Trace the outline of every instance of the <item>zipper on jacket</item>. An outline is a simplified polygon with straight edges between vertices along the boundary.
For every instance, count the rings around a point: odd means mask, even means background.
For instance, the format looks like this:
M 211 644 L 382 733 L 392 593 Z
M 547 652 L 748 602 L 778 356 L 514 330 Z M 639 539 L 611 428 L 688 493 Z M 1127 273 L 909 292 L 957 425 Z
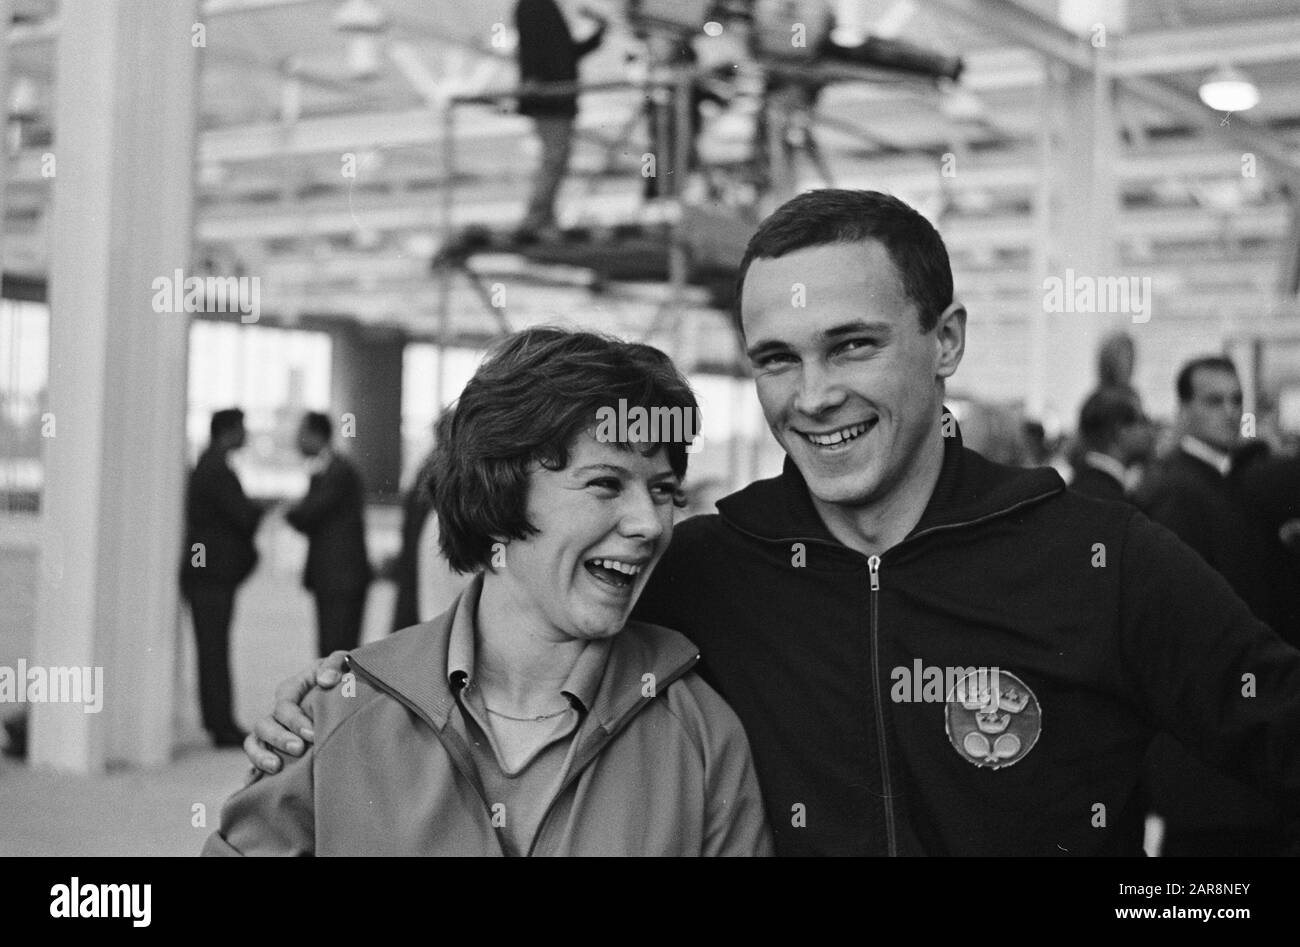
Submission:
M 639 701 L 606 731 L 604 738 L 593 741 L 598 735 L 599 727 L 591 732 L 587 739 L 588 745 L 579 749 L 585 752 L 575 752 L 571 767 L 547 805 L 539 822 L 534 835 L 524 855 L 529 858 L 534 855 L 548 826 L 557 803 L 582 774 L 599 756 L 606 746 L 616 738 L 645 707 L 665 694 L 668 687 L 691 671 L 699 661 L 698 653 L 692 660 L 678 668 L 657 684 L 654 699 Z M 581 737 L 586 718 L 574 736 L 575 740 Z
M 870 636 L 871 666 L 879 758 L 881 771 L 887 847 L 887 856 L 896 857 L 898 853 L 894 806 L 882 693 L 879 654 L 878 594 L 880 587 L 879 575 L 881 558 L 878 554 L 867 557 L 870 582 Z
M 879 662 L 878 595 L 880 587 L 879 573 L 881 562 L 880 554 L 866 557 L 870 583 L 870 632 L 871 666 L 875 711 L 877 740 L 879 748 L 886 830 L 887 856 L 898 857 L 896 819 L 890 771 Z M 993 520 L 1051 497 L 1061 491 L 1053 489 L 1016 502 L 991 512 L 965 520 L 935 525 L 910 535 L 889 550 L 893 552 L 931 534 L 966 528 Z M 777 538 L 756 534 L 724 516 L 723 521 L 729 528 L 764 543 L 805 542 L 833 550 L 847 551 L 850 555 L 861 558 L 862 554 L 842 544 L 813 536 L 804 537 L 796 536 Z
M 495 826 L 491 826 L 492 812 L 491 807 L 482 789 L 482 785 L 477 772 L 473 767 L 472 760 L 460 747 L 454 746 L 430 717 L 419 707 L 375 676 L 366 671 L 354 662 L 348 661 L 348 668 L 358 674 L 372 686 L 394 699 L 414 713 L 432 729 L 457 768 L 466 779 L 483 806 L 483 811 L 487 816 L 491 832 L 497 843 L 502 856 L 509 855 Z

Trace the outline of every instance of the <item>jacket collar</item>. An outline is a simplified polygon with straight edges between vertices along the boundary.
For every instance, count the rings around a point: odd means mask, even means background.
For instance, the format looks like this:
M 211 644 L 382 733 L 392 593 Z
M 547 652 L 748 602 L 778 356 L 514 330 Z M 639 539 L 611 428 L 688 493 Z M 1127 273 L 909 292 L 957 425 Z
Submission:
M 308 459 L 306 464 L 306 468 L 310 476 L 313 477 L 320 475 L 327 469 L 334 460 L 335 454 L 329 446 L 325 446 L 317 455 Z
M 473 607 L 457 609 L 450 624 L 447 654 L 448 658 L 447 677 L 449 686 L 453 692 L 472 681 L 475 675 L 477 654 L 476 629 L 477 603 L 483 579 L 481 573 L 471 582 L 476 594 L 466 596 L 465 603 Z M 598 639 L 586 643 L 561 687 L 559 692 L 572 702 L 577 701 L 583 711 L 589 710 L 594 703 L 604 672 L 611 643 L 611 639 Z
M 1128 483 L 1128 473 L 1124 464 L 1119 460 L 1109 455 L 1099 451 L 1086 451 L 1081 460 L 1081 464 L 1104 474 L 1114 480 L 1122 487 L 1126 487 Z
M 448 653 L 453 623 L 473 619 L 484 579 L 481 574 L 458 597 L 448 611 L 431 620 L 396 633 L 348 654 L 349 661 L 376 685 L 426 716 L 440 730 L 444 729 L 456 701 L 448 681 Z M 610 643 L 604 674 L 589 707 L 589 714 L 610 734 L 670 684 L 687 673 L 699 659 L 698 649 L 678 632 L 643 622 L 631 621 Z M 654 686 L 647 691 L 645 674 L 653 674 Z
M 954 422 L 952 436 L 944 437 L 944 456 L 938 481 L 920 520 L 904 542 L 930 531 L 953 528 L 1000 516 L 1063 491 L 1066 486 L 1058 473 L 1050 468 L 1016 468 L 993 463 L 963 445 L 959 429 Z M 787 455 L 781 476 L 757 482 L 719 501 L 717 507 L 722 518 L 738 528 L 761 539 L 782 542 L 808 539 L 840 546 L 816 512 L 806 482 L 791 459 Z
M 1179 449 L 1186 455 L 1200 462 L 1217 473 L 1221 477 L 1226 477 L 1232 472 L 1232 455 L 1226 452 L 1218 450 L 1205 442 L 1191 435 L 1184 435 L 1179 441 Z

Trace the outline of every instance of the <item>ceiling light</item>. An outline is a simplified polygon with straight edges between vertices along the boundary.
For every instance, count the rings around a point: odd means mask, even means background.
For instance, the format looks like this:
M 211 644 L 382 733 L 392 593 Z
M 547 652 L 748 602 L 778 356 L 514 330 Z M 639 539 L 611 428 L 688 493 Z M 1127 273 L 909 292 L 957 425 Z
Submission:
M 403 242 L 403 249 L 408 255 L 418 258 L 431 258 L 439 251 L 440 244 L 437 238 L 432 234 L 423 232 L 417 232 L 409 235 Z
M 375 249 L 382 241 L 382 236 L 378 231 L 371 228 L 363 227 L 352 232 L 351 236 L 353 245 L 358 249 L 367 251 Z
M 938 104 L 941 114 L 951 122 L 972 122 L 981 120 L 986 115 L 983 101 L 968 89 L 945 80 L 941 80 Z
M 1251 80 L 1239 71 L 1228 65 L 1224 65 L 1215 70 L 1205 78 L 1199 90 L 1200 99 L 1211 109 L 1221 112 L 1242 112 L 1254 107 L 1260 100 L 1259 90 Z
M 333 18 L 334 27 L 341 32 L 350 33 L 378 33 L 387 27 L 387 17 L 383 10 L 371 0 L 344 0 L 337 9 Z
M 375 79 L 381 74 L 381 64 L 382 42 L 376 35 L 359 33 L 354 33 L 348 40 L 346 52 L 346 69 L 348 77 L 358 80 Z
M 12 84 L 9 97 L 9 115 L 10 119 L 31 120 L 37 118 L 40 101 L 40 91 L 34 81 L 26 75 L 20 75 Z

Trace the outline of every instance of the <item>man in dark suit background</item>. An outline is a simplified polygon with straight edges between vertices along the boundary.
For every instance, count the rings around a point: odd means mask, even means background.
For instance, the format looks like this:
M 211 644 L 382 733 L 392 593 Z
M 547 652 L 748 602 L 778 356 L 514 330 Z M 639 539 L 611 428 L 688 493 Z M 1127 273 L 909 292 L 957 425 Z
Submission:
M 433 455 L 431 451 L 421 465 L 402 500 L 401 544 L 398 553 L 386 568 L 396 585 L 396 591 L 391 629 L 394 632 L 419 623 L 419 538 L 433 509 L 432 491 L 430 484 Z
M 1272 574 L 1273 561 L 1264 530 L 1245 499 L 1240 478 L 1247 465 L 1241 463 L 1242 388 L 1233 362 L 1221 356 L 1207 356 L 1190 361 L 1180 371 L 1177 381 L 1179 442 L 1176 448 L 1158 462 L 1137 496 L 1138 504 L 1151 518 L 1171 529 L 1219 572 L 1260 619 L 1276 627 L 1276 607 Z
M 309 548 L 302 584 L 315 595 L 319 652 L 322 657 L 336 650 L 349 650 L 359 646 L 367 589 L 373 573 L 366 552 L 362 480 L 353 464 L 331 450 L 332 426 L 328 416 L 310 411 L 303 419 L 298 430 L 298 449 L 307 458 L 312 475 L 306 497 L 286 511 L 286 522 L 309 538 Z
M 1187 362 L 1177 377 L 1179 445 L 1157 463 L 1135 497 L 1138 505 L 1150 517 L 1173 531 L 1223 576 L 1258 618 L 1277 629 L 1275 563 L 1262 525 L 1253 514 L 1242 491 L 1236 457 L 1241 448 L 1242 390 L 1234 364 L 1223 356 L 1206 356 Z M 1209 769 L 1184 750 L 1172 737 L 1161 735 L 1148 753 L 1146 781 L 1156 812 L 1167 820 L 1164 854 L 1198 856 L 1277 854 L 1281 847 L 1280 818 L 1274 807 L 1256 792 Z
M 1241 465 L 1240 482 L 1244 498 L 1268 535 L 1268 544 L 1278 564 L 1276 608 L 1278 620 L 1275 630 L 1293 646 L 1300 648 L 1300 455 L 1284 456 L 1269 456 L 1264 452 L 1255 462 Z
M 1080 411 L 1078 434 L 1082 451 L 1072 464 L 1074 475 L 1069 486 L 1075 491 L 1094 498 L 1123 501 L 1127 499 L 1129 465 L 1144 455 L 1150 440 L 1150 428 L 1135 396 L 1129 391 L 1114 387 L 1099 389 L 1087 398 Z
M 253 540 L 264 509 L 247 498 L 228 460 L 231 452 L 243 446 L 246 438 L 242 410 L 228 409 L 214 412 L 210 426 L 210 442 L 190 475 L 186 503 L 186 546 L 182 565 L 181 588 L 191 607 L 197 643 L 202 721 L 217 747 L 240 746 L 246 734 L 234 721 L 229 656 L 230 629 L 237 587 L 251 574 L 259 557 Z

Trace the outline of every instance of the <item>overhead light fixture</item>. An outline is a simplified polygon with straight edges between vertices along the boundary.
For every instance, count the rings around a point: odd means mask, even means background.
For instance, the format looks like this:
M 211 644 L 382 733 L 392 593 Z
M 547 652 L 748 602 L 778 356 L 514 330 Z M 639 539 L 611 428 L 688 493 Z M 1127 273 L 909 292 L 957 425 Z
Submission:
M 198 184 L 207 189 L 214 189 L 224 184 L 227 178 L 226 170 L 220 163 L 213 161 L 205 161 L 199 165 L 197 176 Z
M 388 18 L 383 9 L 371 0 L 344 0 L 335 11 L 333 22 L 335 29 L 347 36 L 346 61 L 345 70 L 352 79 L 363 80 L 376 78 L 380 74 L 382 49 L 382 34 L 388 26 Z
M 372 0 L 344 0 L 336 10 L 333 19 L 334 26 L 339 32 L 352 33 L 375 34 L 384 30 L 387 25 L 387 17 L 383 10 Z
M 949 120 L 955 122 L 974 122 L 982 119 L 986 113 L 984 102 L 967 88 L 942 80 L 941 91 L 938 103 L 940 112 Z
M 40 91 L 34 81 L 26 75 L 19 75 L 11 86 L 9 98 L 9 118 L 26 122 L 37 118 L 40 102 Z
M 1204 104 L 1215 111 L 1226 112 L 1241 112 L 1253 108 L 1260 100 L 1259 90 L 1247 76 L 1235 68 L 1225 64 L 1216 69 L 1206 77 L 1199 89 L 1199 95 Z
M 409 255 L 416 258 L 425 259 L 432 258 L 440 248 L 440 244 L 437 238 L 432 234 L 424 232 L 415 232 L 406 237 L 403 242 L 403 250 Z
M 377 36 L 357 33 L 348 39 L 346 54 L 346 69 L 349 77 L 358 80 L 376 79 L 381 73 L 381 64 L 382 42 Z

